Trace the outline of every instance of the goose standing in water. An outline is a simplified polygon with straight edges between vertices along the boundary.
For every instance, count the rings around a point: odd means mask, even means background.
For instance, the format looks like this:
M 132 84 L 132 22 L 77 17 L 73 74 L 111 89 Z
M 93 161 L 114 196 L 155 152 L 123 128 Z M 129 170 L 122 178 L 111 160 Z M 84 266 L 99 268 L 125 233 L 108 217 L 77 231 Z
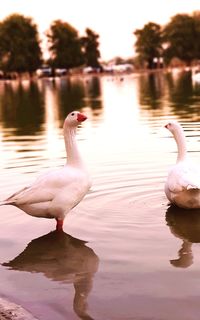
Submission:
M 62 230 L 64 218 L 65 218 L 66 214 L 80 202 L 88 191 L 91 185 L 90 179 L 88 173 L 80 155 L 77 145 L 76 138 L 76 130 L 78 125 L 87 119 L 85 115 L 76 111 L 72 111 L 65 119 L 63 128 L 64 130 L 64 137 L 67 156 L 67 162 L 61 169 L 53 170 L 37 178 L 33 184 L 22 189 L 12 195 L 0 203 L 0 205 L 12 205 L 17 207 L 32 216 L 46 218 L 55 218 L 57 222 L 56 229 L 58 230 Z
M 171 121 L 164 126 L 172 133 L 176 142 L 178 150 L 177 160 L 176 163 L 169 172 L 167 180 L 165 186 L 165 192 L 167 197 L 170 202 L 180 207 L 188 209 L 200 208 L 200 168 L 191 162 L 188 158 L 186 146 L 186 141 L 183 129 L 179 123 L 175 121 Z

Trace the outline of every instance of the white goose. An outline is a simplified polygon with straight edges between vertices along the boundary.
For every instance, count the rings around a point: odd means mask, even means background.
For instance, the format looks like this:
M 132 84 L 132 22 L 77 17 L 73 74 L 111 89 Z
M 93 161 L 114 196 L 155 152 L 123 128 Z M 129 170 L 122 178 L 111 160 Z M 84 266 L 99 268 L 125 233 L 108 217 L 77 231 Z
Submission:
M 76 136 L 77 125 L 88 118 L 86 116 L 76 111 L 72 111 L 65 119 L 63 128 L 64 130 L 64 137 L 67 155 L 67 162 L 65 166 L 60 169 L 54 170 L 37 178 L 33 184 L 18 191 L 0 203 L 0 205 L 12 205 L 19 208 L 31 216 L 47 218 L 55 218 L 57 222 L 56 229 L 58 230 L 62 230 L 64 218 L 68 212 L 80 202 L 90 188 L 91 184 L 88 173 L 82 160 L 77 147 Z
M 172 168 L 169 172 L 167 180 L 165 186 L 165 192 L 167 197 L 170 202 L 180 207 L 188 209 L 200 208 L 200 167 L 198 167 L 189 160 L 187 155 L 186 142 L 185 136 L 182 128 L 178 122 L 174 121 L 170 121 L 170 122 L 164 126 L 172 133 L 177 144 L 178 151 L 177 160 L 176 164 Z

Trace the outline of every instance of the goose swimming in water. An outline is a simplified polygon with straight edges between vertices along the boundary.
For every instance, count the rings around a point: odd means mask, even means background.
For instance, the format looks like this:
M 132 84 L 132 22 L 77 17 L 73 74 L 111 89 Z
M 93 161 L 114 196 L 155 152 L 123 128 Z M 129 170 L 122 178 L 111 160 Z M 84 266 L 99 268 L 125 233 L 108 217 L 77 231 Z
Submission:
M 188 156 L 186 146 L 186 141 L 183 129 L 179 123 L 175 121 L 171 121 L 164 126 L 172 133 L 176 142 L 178 150 L 177 160 L 176 163 L 169 172 L 167 180 L 165 186 L 165 192 L 167 197 L 170 202 L 180 207 L 188 209 L 200 208 L 200 167 L 191 162 Z

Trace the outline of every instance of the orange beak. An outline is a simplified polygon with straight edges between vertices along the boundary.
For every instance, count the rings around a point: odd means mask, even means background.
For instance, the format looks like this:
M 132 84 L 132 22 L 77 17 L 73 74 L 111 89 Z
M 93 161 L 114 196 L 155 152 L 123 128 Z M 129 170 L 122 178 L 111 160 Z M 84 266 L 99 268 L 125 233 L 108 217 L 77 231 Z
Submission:
M 77 121 L 80 122 L 82 122 L 86 120 L 87 118 L 84 114 L 78 113 L 77 117 Z

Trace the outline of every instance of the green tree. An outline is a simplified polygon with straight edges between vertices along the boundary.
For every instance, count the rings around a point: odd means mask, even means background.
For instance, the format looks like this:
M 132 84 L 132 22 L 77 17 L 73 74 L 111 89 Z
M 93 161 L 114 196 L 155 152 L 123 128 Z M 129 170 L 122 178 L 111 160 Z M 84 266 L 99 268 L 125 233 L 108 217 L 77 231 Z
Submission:
M 196 59 L 200 59 L 200 11 L 196 11 L 198 12 L 194 12 L 193 15 L 194 22 L 195 28 L 194 26 L 195 30 L 195 39 L 194 58 Z
M 82 43 L 85 61 L 86 65 L 89 66 L 96 68 L 96 67 L 100 67 L 99 59 L 100 57 L 100 52 L 98 48 L 99 47 L 99 43 L 98 41 L 99 35 L 93 32 L 91 29 L 87 28 L 85 32 L 86 32 L 86 36 L 84 37 L 82 37 Z
M 144 26 L 143 29 L 139 29 L 135 30 L 134 35 L 135 35 L 137 39 L 135 45 L 136 52 L 138 53 L 138 57 L 142 63 L 147 62 L 148 66 L 148 68 L 153 68 L 154 64 L 153 62 L 154 58 L 157 58 L 161 56 L 162 52 L 162 43 L 161 30 L 161 26 L 155 23 L 151 22 L 150 22 Z
M 47 33 L 48 41 L 50 45 L 49 48 L 51 56 L 50 59 L 52 66 L 56 68 L 71 68 L 79 66 L 84 62 L 83 54 L 81 50 L 81 39 L 79 38 L 77 30 L 67 23 L 60 20 L 57 20 L 52 23 L 48 32 Z
M 9 16 L 0 23 L 0 69 L 6 72 L 17 72 L 19 73 L 27 71 L 31 73 L 39 67 L 41 63 L 41 54 L 42 56 L 40 45 L 37 28 L 31 19 L 18 14 L 14 14 Z
M 195 19 L 187 14 L 178 14 L 171 18 L 171 21 L 164 27 L 163 32 L 163 39 L 165 47 L 164 56 L 167 63 L 174 57 L 178 58 L 184 61 L 188 64 L 190 64 L 197 54 L 198 49 L 196 46 L 197 42 L 199 43 L 198 37 L 200 37 L 200 34 L 195 25 L 197 25 L 197 20 L 195 24 Z

